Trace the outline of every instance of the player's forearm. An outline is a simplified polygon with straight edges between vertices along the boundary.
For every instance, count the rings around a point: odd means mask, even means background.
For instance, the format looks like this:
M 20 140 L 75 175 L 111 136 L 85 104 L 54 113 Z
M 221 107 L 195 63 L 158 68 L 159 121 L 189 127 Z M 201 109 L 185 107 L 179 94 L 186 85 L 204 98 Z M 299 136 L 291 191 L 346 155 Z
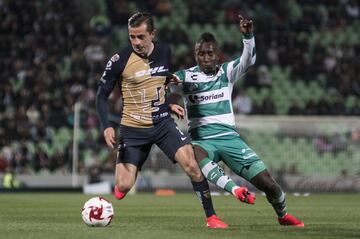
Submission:
M 255 40 L 253 36 L 249 39 L 243 39 L 243 45 L 244 43 L 243 51 L 238 63 L 234 60 L 233 67 L 231 70 L 231 81 L 233 82 L 238 80 L 242 78 L 242 77 L 247 71 L 255 62 L 256 58 L 255 44 Z
M 255 40 L 253 34 L 253 21 L 245 18 L 241 15 L 239 15 L 240 23 L 239 22 L 240 31 L 243 35 L 243 52 L 241 57 L 240 60 L 239 69 L 240 67 L 240 73 L 242 73 L 246 72 L 249 67 L 255 63 L 256 57 L 255 44 Z
M 101 125 L 102 128 L 105 129 L 109 127 L 110 127 L 110 123 L 108 119 L 109 112 L 108 111 L 108 105 L 107 100 L 108 96 L 107 94 L 103 92 L 103 91 L 100 86 L 96 95 L 96 109 Z
M 242 65 L 242 68 L 247 70 L 250 66 L 254 65 L 256 60 L 256 56 L 255 39 L 252 33 L 250 34 L 244 34 L 243 45 L 243 51 L 240 60 L 240 65 Z

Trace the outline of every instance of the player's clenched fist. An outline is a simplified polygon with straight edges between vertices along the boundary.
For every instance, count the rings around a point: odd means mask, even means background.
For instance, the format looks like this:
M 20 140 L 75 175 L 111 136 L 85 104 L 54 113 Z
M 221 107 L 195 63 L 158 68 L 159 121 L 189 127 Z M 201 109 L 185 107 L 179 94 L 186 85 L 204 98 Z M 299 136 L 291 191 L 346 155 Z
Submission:
M 241 33 L 246 34 L 252 33 L 253 29 L 253 21 L 251 20 L 246 19 L 241 15 L 239 15 L 240 23 L 239 21 L 240 29 Z

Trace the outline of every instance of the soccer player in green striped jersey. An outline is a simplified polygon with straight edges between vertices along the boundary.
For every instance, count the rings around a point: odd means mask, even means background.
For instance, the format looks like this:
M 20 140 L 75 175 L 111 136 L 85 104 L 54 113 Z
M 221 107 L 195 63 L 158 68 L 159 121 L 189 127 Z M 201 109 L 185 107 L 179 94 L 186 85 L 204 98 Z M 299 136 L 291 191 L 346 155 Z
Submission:
M 233 60 L 219 65 L 219 51 L 217 41 L 211 33 L 203 33 L 195 46 L 195 57 L 198 65 L 185 70 L 181 70 L 175 73 L 172 80 L 176 84 L 170 84 L 170 92 L 182 95 L 185 101 L 189 130 L 197 160 L 203 173 L 208 180 L 236 196 L 234 192 L 235 183 L 220 170 L 217 164 L 221 159 L 232 171 L 250 182 L 257 188 L 265 193 L 269 202 L 273 207 L 278 217 L 280 225 L 304 226 L 304 223 L 287 213 L 286 209 L 285 194 L 269 173 L 264 163 L 258 156 L 241 138 L 235 128 L 235 122 L 231 99 L 232 92 L 234 83 L 245 75 L 250 66 L 254 64 L 256 59 L 255 40 L 253 34 L 253 22 L 240 16 L 240 30 L 243 35 L 243 51 L 241 56 Z M 169 109 L 182 118 L 185 114 L 184 109 L 176 104 L 171 104 Z

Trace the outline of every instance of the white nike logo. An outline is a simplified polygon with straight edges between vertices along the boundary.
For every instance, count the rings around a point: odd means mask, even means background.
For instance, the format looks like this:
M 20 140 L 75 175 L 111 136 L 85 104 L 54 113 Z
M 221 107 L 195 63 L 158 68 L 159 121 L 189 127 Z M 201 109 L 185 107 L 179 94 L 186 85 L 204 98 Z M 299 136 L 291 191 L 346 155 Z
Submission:
M 181 137 L 181 139 L 183 142 L 186 138 L 187 137 Z

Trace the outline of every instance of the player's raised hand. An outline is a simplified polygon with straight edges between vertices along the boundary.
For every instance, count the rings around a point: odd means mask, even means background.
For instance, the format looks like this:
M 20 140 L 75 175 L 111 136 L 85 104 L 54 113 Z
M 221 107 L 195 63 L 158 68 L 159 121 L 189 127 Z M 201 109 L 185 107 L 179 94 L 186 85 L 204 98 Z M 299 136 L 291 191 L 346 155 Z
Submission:
M 243 34 L 249 34 L 253 32 L 253 21 L 251 20 L 246 19 L 241 15 L 239 15 L 240 22 L 239 20 L 240 32 Z
M 185 113 L 185 112 L 184 108 L 176 104 L 169 104 L 169 106 L 170 112 L 176 114 L 179 119 L 184 119 Z
M 110 127 L 109 127 L 104 130 L 104 136 L 106 143 L 110 148 L 114 148 L 114 144 L 116 143 L 115 138 L 115 132 L 114 128 Z

